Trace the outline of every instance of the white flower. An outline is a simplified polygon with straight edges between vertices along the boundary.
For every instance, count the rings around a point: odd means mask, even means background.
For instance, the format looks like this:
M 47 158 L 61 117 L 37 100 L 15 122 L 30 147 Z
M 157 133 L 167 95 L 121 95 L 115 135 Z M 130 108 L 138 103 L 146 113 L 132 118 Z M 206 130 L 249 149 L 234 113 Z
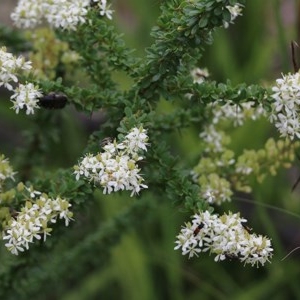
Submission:
M 99 7 L 99 12 L 101 16 L 105 16 L 109 19 L 112 19 L 112 16 L 113 10 L 110 9 L 110 5 L 107 5 L 107 0 L 93 0 L 94 3 L 97 3 L 98 9 Z
M 205 142 L 206 146 L 205 151 L 208 152 L 212 151 L 215 152 L 223 152 L 224 150 L 224 137 L 223 139 L 224 133 L 221 131 L 217 131 L 214 125 L 208 125 L 210 126 L 206 126 L 203 131 L 199 135 L 201 139 Z
M 214 203 L 216 199 L 215 194 L 214 196 L 213 190 L 209 187 L 207 187 L 202 193 L 203 198 L 209 203 Z
M 25 187 L 25 188 L 30 194 L 30 198 L 34 199 L 35 197 L 40 195 L 43 194 L 39 191 L 34 190 L 32 186 L 30 187 Z
M 237 17 L 240 15 L 243 15 L 241 14 L 242 10 L 242 5 L 240 4 L 236 4 L 233 6 L 226 6 L 226 7 L 229 11 L 231 15 L 231 21 L 232 21 Z
M 38 103 L 39 103 L 39 99 L 42 95 L 37 86 L 35 86 L 31 83 L 24 84 L 26 85 L 21 84 L 15 89 L 15 93 L 11 96 L 11 100 L 14 104 L 12 108 L 16 111 L 17 115 L 18 114 L 20 109 L 26 109 L 26 114 L 34 114 L 34 109 L 38 109 L 39 108 Z
M 223 202 L 227 201 L 231 201 L 231 197 L 233 193 L 230 183 L 227 179 L 221 177 L 214 173 L 212 173 L 208 175 L 202 175 L 199 179 L 199 183 L 201 191 L 200 194 L 208 203 L 213 204 L 221 205 Z
M 100 8 L 100 15 L 103 16 L 105 15 L 108 19 L 112 19 L 112 15 L 113 11 L 109 9 L 110 7 L 111 6 L 107 5 L 107 1 L 105 0 L 100 0 L 99 6 Z
M 147 151 L 147 145 L 148 137 L 146 133 L 146 130 L 141 127 L 139 128 L 134 128 L 126 135 L 125 140 L 124 142 L 127 147 L 128 151 L 132 153 L 135 153 L 139 151 L 139 149 L 146 151 Z
M 226 6 L 226 9 L 230 12 L 231 16 L 231 17 L 230 23 L 234 23 L 233 22 L 238 16 L 242 15 L 242 8 L 244 6 L 238 3 L 233 6 Z M 224 21 L 224 26 L 226 29 L 229 25 L 229 23 Z
M 0 156 L 0 192 L 1 190 L 3 181 L 4 181 L 9 178 L 13 180 L 14 180 L 14 176 L 16 173 L 17 172 L 13 172 L 13 170 L 11 166 L 10 165 L 8 157 L 7 159 L 2 153 Z

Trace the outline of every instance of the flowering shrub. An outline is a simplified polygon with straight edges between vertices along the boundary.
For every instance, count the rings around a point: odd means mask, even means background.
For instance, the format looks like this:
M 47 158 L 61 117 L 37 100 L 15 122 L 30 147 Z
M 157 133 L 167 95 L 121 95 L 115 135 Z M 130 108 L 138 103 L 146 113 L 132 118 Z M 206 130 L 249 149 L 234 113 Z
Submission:
M 69 252 L 55 262 L 63 275 L 80 260 L 88 265 L 88 255 L 96 256 L 103 251 L 99 264 L 105 262 L 109 251 L 127 229 L 137 227 L 145 216 L 162 202 L 171 203 L 192 216 L 192 221 L 185 223 L 174 241 L 177 249 L 190 258 L 214 254 L 214 262 L 233 261 L 258 267 L 270 264 L 276 247 L 271 242 L 272 238 L 250 230 L 241 212 L 217 213 L 240 192 L 250 194 L 265 178 L 277 175 L 278 170 L 291 167 L 300 145 L 299 100 L 299 73 L 285 75 L 268 86 L 212 82 L 212 71 L 197 67 L 205 46 L 212 43 L 214 30 L 231 27 L 246 7 L 244 0 L 183 0 L 165 1 L 161 6 L 161 14 L 152 32 L 153 44 L 147 48 L 145 58 L 137 58 L 125 44 L 113 24 L 115 11 L 111 2 L 104 0 L 56 0 L 19 1 L 11 15 L 14 24 L 24 34 L 23 39 L 31 45 L 19 57 L 11 44 L 0 48 L 0 87 L 8 91 L 13 110 L 21 118 L 27 118 L 36 126 L 27 133 L 26 144 L 16 160 L 0 155 L 0 215 L 3 244 L 10 254 L 19 255 L 26 260 L 48 251 L 74 228 L 89 219 L 86 209 L 91 206 L 96 207 L 97 199 L 109 202 L 121 196 L 128 205 L 127 209 L 87 235 L 82 234 L 78 245 L 68 244 Z M 101 119 L 93 129 L 79 155 L 68 165 L 58 169 L 53 165 L 46 171 L 43 166 L 44 156 L 55 157 L 56 153 L 51 147 L 52 140 L 72 149 L 74 141 L 67 145 L 62 143 L 69 138 L 58 134 L 63 128 L 64 113 L 73 114 L 75 110 L 90 116 L 101 114 Z M 240 150 L 234 149 L 230 130 L 260 121 L 269 122 L 278 132 L 267 139 L 260 149 L 241 146 Z M 173 133 L 193 126 L 199 131 L 197 162 L 189 163 L 173 149 Z M 125 74 L 132 85 L 127 89 L 120 86 L 117 79 Z M 19 295 L 35 293 L 25 282 Z M 3 273 L 12 281 L 12 269 L 8 268 Z M 172 109 L 161 109 L 167 100 Z M 47 280 L 42 275 L 36 287 Z M 4 289 L 1 296 L 9 295 L 9 291 Z

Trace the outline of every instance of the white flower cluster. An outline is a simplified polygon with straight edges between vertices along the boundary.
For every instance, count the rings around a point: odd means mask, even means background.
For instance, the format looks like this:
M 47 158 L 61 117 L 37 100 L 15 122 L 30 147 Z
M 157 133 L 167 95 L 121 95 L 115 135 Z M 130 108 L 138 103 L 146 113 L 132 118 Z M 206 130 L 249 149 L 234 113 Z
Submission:
M 33 28 L 40 24 L 45 20 L 51 26 L 55 28 L 59 28 L 71 30 L 76 30 L 77 26 L 86 22 L 85 18 L 91 5 L 91 0 L 19 0 L 18 4 L 11 16 L 12 20 L 14 21 L 15 25 L 21 28 Z M 93 2 L 97 2 L 101 16 L 106 16 L 111 20 L 112 10 L 110 10 L 106 0 L 93 0 Z
M 230 182 L 226 179 L 221 177 L 214 173 L 213 173 L 206 176 L 201 176 L 199 180 L 201 192 L 200 192 L 202 197 L 209 203 L 212 204 L 221 205 L 223 202 L 230 201 L 233 194 L 233 191 L 232 191 Z
M 14 180 L 14 175 L 17 173 L 13 172 L 13 170 L 11 166 L 10 165 L 8 157 L 7 159 L 2 153 L 0 156 L 0 190 L 1 192 L 2 185 L 5 180 L 9 178 L 13 180 Z
M 228 123 L 233 121 L 233 126 L 242 126 L 247 119 L 256 120 L 261 117 L 265 115 L 265 111 L 262 106 L 263 105 L 254 106 L 254 102 L 251 101 L 243 103 L 239 105 L 234 104 L 232 101 L 228 101 L 222 106 L 219 101 L 213 103 L 208 106 L 208 109 L 212 111 L 212 124 L 206 126 L 200 134 L 200 138 L 204 140 L 205 144 L 205 152 L 224 152 L 224 146 L 229 145 L 230 139 L 224 132 L 219 130 L 217 127 L 218 123 L 224 122 Z
M 16 57 L 9 53 L 8 53 L 6 48 L 2 47 L 0 50 L 0 85 L 15 93 L 11 96 L 11 100 L 13 103 L 13 109 L 18 113 L 20 109 L 26 109 L 26 114 L 33 114 L 35 108 L 38 108 L 38 104 L 39 100 L 38 98 L 42 96 L 37 86 L 35 86 L 31 83 L 21 84 L 19 83 L 18 87 L 14 88 L 11 84 L 11 82 L 18 83 L 18 75 L 23 71 L 27 71 L 31 69 L 31 61 L 26 61 L 22 56 Z
M 148 186 L 142 183 L 144 180 L 139 173 L 138 162 L 144 158 L 139 155 L 140 150 L 147 151 L 147 145 L 148 137 L 145 129 L 135 127 L 126 135 L 124 140 L 120 143 L 115 142 L 110 142 L 102 148 L 105 151 L 96 155 L 88 154 L 81 160 L 79 164 L 74 167 L 75 171 L 74 171 L 77 181 L 82 176 L 104 188 L 102 193 L 107 194 L 121 190 L 131 190 L 131 196 L 139 193 L 140 190 Z
M 19 253 L 29 249 L 29 243 L 33 243 L 35 239 L 40 240 L 42 235 L 45 243 L 47 235 L 49 235 L 52 230 L 48 225 L 51 223 L 56 223 L 57 219 L 65 219 L 65 226 L 68 226 L 69 222 L 72 218 L 73 214 L 69 209 L 71 205 L 68 201 L 59 197 L 54 199 L 50 198 L 45 194 L 40 193 L 42 192 L 27 189 L 30 191 L 31 200 L 26 201 L 25 205 L 18 214 L 16 218 L 12 217 L 9 221 L 2 234 L 3 240 L 7 240 L 5 246 L 12 254 L 17 255 Z
M 225 128 L 229 125 L 239 126 L 243 125 L 246 120 L 255 120 L 266 114 L 261 104 L 256 106 L 253 101 L 237 104 L 227 98 L 225 103 L 221 100 L 216 101 L 207 106 L 208 113 L 211 118 L 212 122 L 204 127 L 199 136 L 202 141 L 204 146 L 203 151 L 210 154 L 211 160 L 203 155 L 200 162 L 193 173 L 192 171 L 193 179 L 199 183 L 201 189 L 200 196 L 205 199 L 208 203 L 219 205 L 225 201 L 230 201 L 232 195 L 231 184 L 228 180 L 217 175 L 222 167 L 232 170 L 236 162 L 234 154 L 228 147 L 231 141 L 230 136 L 219 128 Z M 191 73 L 195 83 L 201 84 L 209 75 L 207 69 L 203 69 L 195 68 Z M 236 18 L 239 13 L 240 6 L 235 6 L 232 12 Z M 189 99 L 193 94 L 188 94 Z M 227 9 L 232 10 L 228 6 Z
M 11 96 L 11 100 L 13 103 L 13 108 L 18 115 L 20 109 L 26 108 L 26 114 L 34 114 L 34 110 L 38 108 L 39 108 L 39 98 L 42 97 L 42 93 L 38 90 L 38 87 L 31 83 L 24 84 L 26 85 L 21 84 L 15 89 L 15 93 Z
M 223 152 L 224 150 L 224 146 L 227 144 L 226 137 L 222 131 L 215 129 L 217 128 L 213 125 L 209 125 L 204 127 L 203 131 L 199 134 L 199 136 L 203 141 L 206 145 L 205 152 L 211 152 L 209 151 L 218 152 Z
M 265 115 L 265 111 L 262 105 L 255 106 L 255 103 L 252 101 L 241 103 L 237 105 L 231 101 L 227 100 L 227 102 L 223 105 L 219 102 L 211 103 L 211 107 L 213 111 L 213 124 L 217 124 L 222 121 L 231 120 L 233 121 L 234 126 L 242 126 L 247 119 L 256 120 L 261 117 Z
M 203 142 L 203 148 L 204 152 L 209 154 L 210 159 L 204 155 L 201 159 L 193 174 L 193 179 L 197 181 L 201 188 L 201 197 L 205 199 L 208 203 L 219 205 L 226 201 L 230 201 L 231 197 L 233 193 L 231 184 L 227 178 L 223 178 L 216 174 L 220 173 L 220 168 L 224 168 L 222 173 L 231 172 L 237 163 L 235 157 L 234 152 L 228 149 L 231 139 L 229 135 L 224 131 L 219 129 L 230 125 L 239 126 L 243 125 L 246 120 L 255 120 L 265 115 L 265 111 L 261 105 L 255 107 L 254 102 L 250 101 L 239 105 L 233 103 L 232 101 L 228 100 L 223 106 L 220 100 L 209 105 L 208 108 L 209 113 L 212 118 L 212 122 L 204 127 L 199 136 Z
M 231 16 L 230 23 L 235 23 L 233 22 L 238 16 L 242 15 L 242 9 L 243 5 L 239 4 L 235 4 L 234 6 L 226 6 L 226 9 L 230 12 Z M 225 28 L 228 28 L 229 24 L 229 23 L 224 21 L 224 24 L 223 24 Z
M 289 137 L 292 141 L 295 137 L 300 138 L 300 120 L 299 116 L 300 112 L 300 73 L 298 72 L 294 74 L 283 75 L 282 78 L 276 80 L 276 85 L 271 88 L 273 92 L 272 97 L 275 100 L 272 104 L 272 111 L 269 119 L 273 123 L 275 123 L 275 125 L 282 137 Z
M 188 254 L 190 259 L 193 255 L 198 256 L 198 253 L 208 251 L 216 255 L 214 261 L 221 261 L 227 259 L 236 259 L 246 264 L 250 264 L 254 266 L 264 265 L 272 256 L 273 249 L 270 240 L 266 237 L 249 232 L 251 231 L 242 223 L 246 223 L 246 219 L 240 218 L 239 214 L 232 214 L 232 213 L 220 215 L 212 214 L 208 211 L 204 211 L 194 215 L 193 218 L 192 223 L 189 222 L 185 224 L 177 238 L 175 250 L 181 248 L 183 256 L 184 255 Z
M 22 70 L 29 70 L 32 68 L 31 63 L 30 61 L 25 61 L 24 57 L 20 56 L 18 57 L 14 57 L 13 54 L 7 52 L 7 51 L 6 47 L 1 47 L 0 50 L 0 86 L 5 85 L 3 86 L 9 90 L 13 90 L 13 86 L 9 83 L 13 82 L 17 83 L 18 79 L 17 74 Z

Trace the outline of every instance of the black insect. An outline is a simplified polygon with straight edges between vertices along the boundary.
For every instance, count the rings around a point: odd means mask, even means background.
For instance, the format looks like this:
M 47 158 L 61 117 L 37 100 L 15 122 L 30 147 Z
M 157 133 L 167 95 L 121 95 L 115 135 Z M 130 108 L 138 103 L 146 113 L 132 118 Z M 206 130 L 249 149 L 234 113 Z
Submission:
M 11 206 L 9 209 L 10 214 L 12 218 L 16 219 L 19 213 L 13 208 Z
M 100 146 L 102 148 L 107 145 L 113 142 L 113 139 L 110 137 L 105 137 L 102 141 L 101 139 Z
M 235 260 L 239 259 L 239 256 L 235 254 L 229 253 L 224 253 L 225 257 L 231 261 L 231 260 Z
M 297 63 L 296 51 L 295 49 L 296 47 L 299 48 L 299 46 L 296 41 L 291 41 L 291 51 L 292 61 L 295 74 L 297 72 L 298 72 L 299 68 L 298 61 Z
M 39 99 L 39 105 L 44 108 L 47 109 L 60 109 L 64 108 L 67 103 L 68 100 L 66 96 L 62 93 L 50 92 L 50 93 L 40 98 Z
M 294 191 L 298 185 L 300 181 L 300 176 L 299 176 L 296 181 L 293 185 L 291 191 L 291 192 L 295 192 Z M 298 153 L 295 153 L 298 160 L 300 161 L 300 157 Z
M 204 223 L 201 222 L 196 228 L 193 233 L 194 236 L 196 236 L 204 226 Z
M 243 223 L 241 223 L 241 224 L 245 230 L 249 233 L 251 233 L 252 230 L 253 229 Z
M 96 1 L 91 0 L 90 2 L 90 6 L 93 7 L 97 6 L 98 4 L 98 2 Z

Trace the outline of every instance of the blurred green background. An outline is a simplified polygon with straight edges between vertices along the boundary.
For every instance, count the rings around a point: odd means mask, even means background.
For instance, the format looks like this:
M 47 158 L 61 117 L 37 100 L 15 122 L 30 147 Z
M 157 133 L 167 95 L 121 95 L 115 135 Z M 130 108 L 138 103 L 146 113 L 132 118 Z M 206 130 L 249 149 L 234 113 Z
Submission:
M 207 253 L 189 260 L 173 250 L 175 238 L 181 226 L 191 216 L 180 212 L 161 195 L 159 199 L 151 199 L 151 193 L 140 199 L 133 199 L 118 195 L 104 196 L 98 191 L 82 213 L 75 217 L 75 222 L 61 234 L 61 242 L 51 245 L 51 238 L 47 239 L 48 247 L 40 246 L 41 255 L 39 264 L 30 275 L 26 272 L 27 264 L 22 264 L 13 272 L 31 277 L 31 284 L 36 284 L 34 299 L 82 300 L 87 299 L 128 299 L 132 300 L 161 299 L 179 300 L 184 299 L 232 299 L 236 300 L 265 299 L 300 299 L 300 249 L 283 261 L 283 257 L 294 248 L 300 246 L 300 188 L 292 193 L 291 189 L 300 174 L 300 160 L 291 170 L 282 172 L 273 178 L 269 178 L 261 184 L 256 184 L 252 196 L 236 195 L 232 202 L 224 205 L 217 211 L 241 211 L 255 232 L 270 236 L 275 249 L 272 263 L 260 268 L 243 267 L 238 261 L 215 262 Z M 289 45 L 291 40 L 300 41 L 300 26 L 299 1 L 285 0 L 248 0 L 242 15 L 229 29 L 216 31 L 214 44 L 207 47 L 198 67 L 208 67 L 212 79 L 224 82 L 229 78 L 235 84 L 242 82 L 269 85 L 282 73 L 293 72 Z M 16 114 L 10 109 L 9 94 L 1 89 L 0 118 L 0 130 L 1 150 L 11 161 L 14 166 L 19 166 L 18 155 L 26 144 L 26 130 L 47 131 L 47 124 L 57 126 L 57 130 L 45 147 L 44 157 L 36 163 L 36 174 L 42 174 L 44 170 L 53 170 L 58 167 L 72 167 L 81 155 L 89 134 L 100 125 L 96 115 L 88 116 L 76 112 L 71 108 L 44 116 L 42 127 L 35 125 L 34 118 Z M 70 247 L 80 244 L 82 239 L 91 234 L 100 226 L 136 201 L 154 201 L 158 207 L 146 210 L 134 227 L 125 231 L 121 238 L 112 249 L 112 253 L 104 264 L 97 264 L 97 255 L 73 262 L 74 266 L 55 280 L 51 279 L 41 287 L 35 279 L 63 253 L 66 257 Z M 112 2 L 115 10 L 113 22 L 124 35 L 127 45 L 137 49 L 136 55 L 145 56 L 144 49 L 152 43 L 149 33 L 159 13 L 160 0 L 116 0 Z M 235 149 L 260 147 L 274 132 L 264 121 L 248 125 L 231 133 Z M 198 151 L 197 131 L 188 129 L 174 135 L 178 154 L 192 166 L 197 163 Z M 0 273 L 16 260 L 22 261 L 22 257 L 11 257 L 1 244 L 1 260 Z M 7 22 L 7 12 L 14 1 L 2 0 L 1 23 Z M 131 83 L 121 75 L 116 75 L 122 87 L 127 88 Z M 11 286 L 11 299 L 17 299 L 13 295 L 21 286 L 18 282 Z

